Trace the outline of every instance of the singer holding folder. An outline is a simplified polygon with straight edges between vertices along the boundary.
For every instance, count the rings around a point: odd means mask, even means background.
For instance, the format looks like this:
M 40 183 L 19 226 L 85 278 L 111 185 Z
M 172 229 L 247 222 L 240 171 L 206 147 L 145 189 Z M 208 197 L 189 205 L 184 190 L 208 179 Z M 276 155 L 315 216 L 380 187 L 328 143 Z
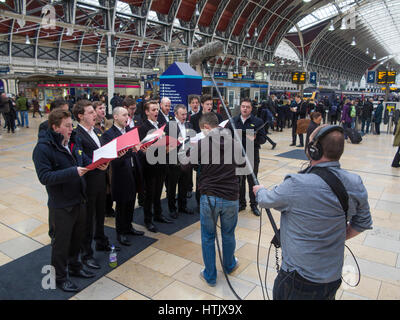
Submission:
M 92 241 L 95 240 L 96 244 L 96 250 L 100 250 L 104 251 L 109 249 L 109 242 L 104 233 L 104 229 L 106 190 L 106 178 L 108 163 L 102 165 L 97 169 L 88 172 L 85 176 L 87 187 L 87 216 L 81 251 L 81 258 L 83 263 L 90 268 L 95 269 L 100 269 L 100 266 L 93 256 Z M 74 118 L 78 121 L 78 125 L 74 131 L 81 141 L 83 151 L 89 158 L 93 159 L 93 151 L 99 148 L 103 145 L 100 140 L 101 135 L 101 131 L 95 127 L 97 115 L 90 100 L 80 100 L 75 105 L 73 109 Z
M 133 159 L 136 155 L 130 150 L 120 151 L 118 155 L 119 157 L 111 162 L 112 173 L 111 182 L 111 191 L 113 200 L 116 202 L 116 225 L 117 239 L 120 244 L 127 246 L 132 245 L 127 235 L 144 235 L 142 231 L 135 230 L 132 226 L 132 222 L 136 196 L 136 173 L 133 165 L 135 161 Z M 101 140 L 105 144 L 122 135 L 131 130 L 127 125 L 128 123 L 128 111 L 122 107 L 116 107 L 113 111 L 114 125 L 102 135 Z
M 172 223 L 172 221 L 162 215 L 161 200 L 162 189 L 165 180 L 166 172 L 165 164 L 150 164 L 146 158 L 146 150 L 141 150 L 138 154 L 141 158 L 144 169 L 145 190 L 144 211 L 144 222 L 147 229 L 152 232 L 157 232 L 158 230 L 153 223 L 153 215 L 154 217 L 154 221 L 164 223 Z M 139 129 L 140 140 L 142 141 L 150 131 L 159 129 L 162 125 L 157 122 L 157 119 L 159 111 L 159 107 L 158 102 L 153 100 L 146 103 L 144 107 L 144 111 L 147 118 Z

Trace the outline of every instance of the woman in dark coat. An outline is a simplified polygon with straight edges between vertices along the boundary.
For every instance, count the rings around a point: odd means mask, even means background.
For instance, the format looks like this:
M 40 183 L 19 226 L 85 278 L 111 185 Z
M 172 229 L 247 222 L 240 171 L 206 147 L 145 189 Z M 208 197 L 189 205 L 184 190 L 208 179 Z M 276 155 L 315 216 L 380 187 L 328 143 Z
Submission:
M 307 146 L 309 143 L 309 139 L 313 131 L 321 124 L 322 118 L 322 114 L 319 112 L 312 112 L 310 116 L 311 117 L 311 121 L 307 130 L 305 148 L 307 148 Z

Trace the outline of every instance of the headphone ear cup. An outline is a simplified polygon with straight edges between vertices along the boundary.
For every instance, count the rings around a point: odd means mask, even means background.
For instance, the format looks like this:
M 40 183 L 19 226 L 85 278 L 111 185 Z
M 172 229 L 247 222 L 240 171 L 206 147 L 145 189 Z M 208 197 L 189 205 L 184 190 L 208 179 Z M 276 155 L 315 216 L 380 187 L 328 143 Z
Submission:
M 309 143 L 308 148 L 308 152 L 310 156 L 311 159 L 317 161 L 321 159 L 323 154 L 322 146 L 318 140 L 317 143 L 313 142 Z

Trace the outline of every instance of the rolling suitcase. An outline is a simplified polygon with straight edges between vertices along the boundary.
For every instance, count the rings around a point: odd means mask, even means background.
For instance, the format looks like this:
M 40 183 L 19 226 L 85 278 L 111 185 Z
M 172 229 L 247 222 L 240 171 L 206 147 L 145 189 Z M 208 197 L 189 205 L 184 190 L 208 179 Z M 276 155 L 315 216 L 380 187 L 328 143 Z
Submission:
M 355 129 L 350 128 L 346 128 L 345 131 L 346 135 L 349 137 L 352 144 L 359 144 L 362 140 L 361 134 Z

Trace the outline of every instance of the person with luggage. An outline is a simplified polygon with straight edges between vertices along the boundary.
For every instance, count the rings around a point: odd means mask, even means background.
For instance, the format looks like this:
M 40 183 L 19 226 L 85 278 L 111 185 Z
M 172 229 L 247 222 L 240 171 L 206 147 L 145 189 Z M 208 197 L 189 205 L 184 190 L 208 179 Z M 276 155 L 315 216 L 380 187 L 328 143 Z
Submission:
M 380 125 L 382 121 L 383 111 L 383 102 L 384 101 L 380 100 L 378 105 L 376 109 L 374 114 L 375 132 L 378 135 L 380 135 Z

